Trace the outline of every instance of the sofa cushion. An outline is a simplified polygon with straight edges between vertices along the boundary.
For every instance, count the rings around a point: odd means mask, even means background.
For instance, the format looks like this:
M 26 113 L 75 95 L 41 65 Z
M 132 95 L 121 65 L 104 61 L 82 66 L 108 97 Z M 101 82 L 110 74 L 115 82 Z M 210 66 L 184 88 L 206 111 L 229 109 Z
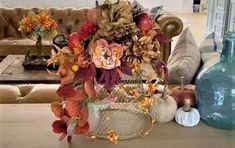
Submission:
M 5 85 L 0 85 L 0 102 L 1 104 L 12 103 L 17 103 L 18 96 L 19 98 L 21 95 L 19 88 L 17 86 Z
M 168 60 L 167 67 L 168 65 L 169 73 L 168 71 L 169 77 L 169 83 L 172 84 L 179 84 L 181 80 L 180 77 L 183 76 L 185 77 L 185 83 L 187 84 L 191 82 L 195 75 L 199 67 L 201 60 L 199 48 L 198 48 L 191 32 L 189 28 L 186 28 L 182 33 L 175 47 Z
M 62 98 L 57 95 L 56 92 L 59 86 L 58 84 L 38 84 L 33 87 L 33 88 L 26 96 L 22 97 L 22 103 L 50 103 L 54 101 L 62 101 Z

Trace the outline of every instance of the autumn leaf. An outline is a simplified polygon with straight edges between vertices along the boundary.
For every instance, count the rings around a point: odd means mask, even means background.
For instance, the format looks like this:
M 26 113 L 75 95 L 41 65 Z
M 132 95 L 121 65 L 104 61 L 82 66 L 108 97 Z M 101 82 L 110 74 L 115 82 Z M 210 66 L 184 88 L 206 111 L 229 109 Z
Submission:
M 66 104 L 65 108 L 67 112 L 70 117 L 78 117 L 80 115 L 81 105 L 80 101 L 67 101 Z
M 90 99 L 95 99 L 95 98 L 97 94 L 97 92 L 96 92 L 94 87 L 94 83 L 93 79 L 91 79 L 89 80 L 84 83 L 84 87 L 87 94 Z
M 76 91 L 74 89 L 71 85 L 62 85 L 58 88 L 57 93 L 58 95 L 62 97 L 68 98 L 72 97 L 76 95 Z
M 83 126 L 82 127 L 78 126 L 76 127 L 74 131 L 76 135 L 77 134 L 79 135 L 83 134 L 87 134 L 89 130 L 89 125 L 87 121 L 86 124 Z
M 64 110 L 62 104 L 59 102 L 52 102 L 51 107 L 52 112 L 54 113 L 56 117 L 61 118 L 64 114 Z
M 75 91 L 75 95 L 71 97 L 66 98 L 66 100 L 71 101 L 79 101 L 83 99 L 87 96 L 87 94 L 84 88 L 81 88 Z
M 127 63 L 122 63 L 122 64 L 118 69 L 123 73 L 129 75 L 134 75 L 132 73 L 132 69 L 129 67 Z
M 98 79 L 98 83 L 103 84 L 106 90 L 110 92 L 111 92 L 111 91 L 115 85 L 116 85 L 121 81 L 121 77 L 120 76 L 117 68 L 113 69 L 109 69 L 111 70 L 105 69 L 101 69 L 101 76 L 96 79 Z
M 80 114 L 79 119 L 80 117 L 79 121 L 78 126 L 82 127 L 86 125 L 88 118 L 88 108 L 87 107 L 83 107 L 80 112 Z
M 89 80 L 90 79 L 95 77 L 96 75 L 96 69 L 94 64 L 90 64 L 88 67 L 84 68 L 80 68 L 76 74 L 75 77 L 76 80 L 82 80 L 84 82 Z

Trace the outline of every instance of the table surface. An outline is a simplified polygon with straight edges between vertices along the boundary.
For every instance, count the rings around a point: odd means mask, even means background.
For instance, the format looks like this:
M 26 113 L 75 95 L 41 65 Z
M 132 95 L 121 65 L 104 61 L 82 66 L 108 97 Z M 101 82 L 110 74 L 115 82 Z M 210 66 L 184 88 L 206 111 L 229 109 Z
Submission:
M 153 130 L 150 134 L 143 138 L 137 138 L 123 141 L 119 141 L 119 145 L 111 145 L 108 141 L 104 140 L 95 140 L 94 143 L 84 137 L 78 136 L 74 138 L 71 144 L 68 144 L 65 140 L 61 142 L 58 141 L 59 135 L 57 135 L 52 132 L 51 123 L 56 119 L 50 110 L 50 104 L 0 104 L 0 148 L 114 148 L 173 148 L 199 148 L 235 148 L 235 131 L 231 131 L 216 129 L 208 126 L 201 122 L 198 126 L 192 128 L 188 128 L 178 125 L 173 121 L 169 123 L 163 124 L 156 124 Z
M 0 83 L 12 83 L 16 84 L 23 83 L 59 83 L 59 76 L 49 74 L 46 70 L 24 70 L 23 66 L 21 65 L 23 61 L 25 56 L 23 55 L 8 55 L 0 64 Z

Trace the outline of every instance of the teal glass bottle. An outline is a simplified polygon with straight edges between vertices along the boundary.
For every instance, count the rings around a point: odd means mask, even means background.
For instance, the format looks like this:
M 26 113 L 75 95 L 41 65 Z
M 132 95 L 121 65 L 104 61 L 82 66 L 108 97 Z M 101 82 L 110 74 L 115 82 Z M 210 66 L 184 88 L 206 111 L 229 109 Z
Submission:
M 235 129 L 235 32 L 226 32 L 223 42 L 223 48 L 221 56 L 220 61 L 206 70 L 203 74 L 199 74 L 196 83 L 196 95 L 198 99 L 198 109 L 202 120 L 209 125 L 217 128 L 226 129 Z

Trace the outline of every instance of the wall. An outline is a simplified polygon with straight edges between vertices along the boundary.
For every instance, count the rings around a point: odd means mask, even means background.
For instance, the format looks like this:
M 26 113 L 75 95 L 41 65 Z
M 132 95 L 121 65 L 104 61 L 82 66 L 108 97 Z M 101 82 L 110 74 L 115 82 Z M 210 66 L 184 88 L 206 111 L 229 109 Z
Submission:
M 0 0 L 5 6 L 10 7 L 20 7 L 18 6 L 27 7 L 41 7 L 45 8 L 52 7 L 62 7 L 60 8 L 67 7 L 73 7 L 77 8 L 86 7 L 94 7 L 95 5 L 95 0 Z M 103 2 L 103 0 L 99 0 L 102 2 Z
M 86 7 L 94 7 L 95 5 L 95 0 L 0 0 L 0 4 L 1 2 L 6 5 L 4 6 L 11 7 L 15 7 L 19 6 L 28 7 L 42 7 L 46 8 L 51 7 L 73 7 L 77 8 Z M 148 8 L 150 9 L 156 6 L 163 5 L 164 5 L 164 9 L 173 12 L 192 12 L 193 4 L 193 0 L 137 0 L 140 4 L 146 8 Z M 101 3 L 105 0 L 99 0 L 100 4 Z M 115 1 L 117 0 L 113 0 L 111 1 Z M 1 8 L 1 3 L 0 6 Z
M 4 6 L 0 0 L 0 7 L 3 7 Z
M 151 8 L 161 5 L 163 5 L 165 10 L 173 12 L 192 12 L 193 10 L 193 0 L 137 0 L 138 2 L 146 8 Z

